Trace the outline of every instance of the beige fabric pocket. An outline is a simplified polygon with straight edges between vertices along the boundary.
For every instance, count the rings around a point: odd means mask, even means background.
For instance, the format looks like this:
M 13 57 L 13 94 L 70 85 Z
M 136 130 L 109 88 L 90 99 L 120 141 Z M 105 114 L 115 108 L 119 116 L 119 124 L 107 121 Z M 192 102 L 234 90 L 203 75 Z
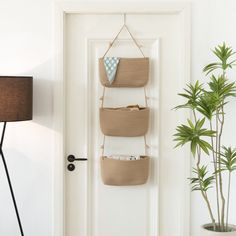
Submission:
M 103 156 L 100 158 L 101 166 L 101 172 L 102 180 L 105 185 L 121 186 L 138 185 L 144 184 L 147 182 L 149 173 L 149 162 L 150 158 L 147 156 L 143 156 L 138 160 L 118 160 L 105 157 L 107 156 Z
M 112 136 L 131 137 L 142 136 L 146 134 L 148 130 L 149 120 L 149 108 L 145 107 L 133 110 L 129 108 L 122 107 L 120 108 L 100 108 L 100 124 L 101 130 L 103 134 L 108 136 Z
M 106 71 L 104 64 L 103 58 L 99 58 L 99 72 L 101 84 L 106 87 L 142 87 L 146 85 L 148 81 L 149 75 L 149 58 L 120 58 L 120 59 L 116 73 L 116 75 L 115 79 L 111 85 L 109 81 L 108 82 Z

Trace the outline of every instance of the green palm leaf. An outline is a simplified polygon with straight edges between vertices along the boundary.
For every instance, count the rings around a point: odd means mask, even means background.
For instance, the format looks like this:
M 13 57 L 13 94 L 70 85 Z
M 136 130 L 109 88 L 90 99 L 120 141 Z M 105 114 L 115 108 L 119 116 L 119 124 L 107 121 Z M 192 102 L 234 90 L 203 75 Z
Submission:
M 205 74 L 207 75 L 216 70 L 220 69 L 224 71 L 226 71 L 229 67 L 230 69 L 236 64 L 234 64 L 236 60 L 235 59 L 231 59 L 235 54 L 236 52 L 233 52 L 232 48 L 225 45 L 227 44 L 223 43 L 222 45 L 219 45 L 212 50 L 214 54 L 215 54 L 219 61 L 211 63 L 204 67 L 203 72 L 207 73 Z

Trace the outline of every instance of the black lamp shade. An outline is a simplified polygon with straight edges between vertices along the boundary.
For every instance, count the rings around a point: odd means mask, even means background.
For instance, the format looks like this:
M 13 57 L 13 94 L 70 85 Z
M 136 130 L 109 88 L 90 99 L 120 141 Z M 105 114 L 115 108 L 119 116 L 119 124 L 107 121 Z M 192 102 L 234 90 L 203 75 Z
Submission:
M 33 103 L 32 99 L 33 95 L 33 77 L 15 76 L 0 76 L 0 121 L 3 122 L 17 121 L 32 120 L 32 107 Z

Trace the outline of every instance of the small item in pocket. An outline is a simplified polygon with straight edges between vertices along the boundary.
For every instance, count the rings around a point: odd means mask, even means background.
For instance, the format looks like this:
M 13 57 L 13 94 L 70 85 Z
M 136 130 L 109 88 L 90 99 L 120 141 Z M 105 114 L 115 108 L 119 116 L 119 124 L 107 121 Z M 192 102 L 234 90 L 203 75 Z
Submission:
M 135 156 L 131 155 L 109 155 L 111 156 L 107 156 L 107 158 L 118 160 L 139 160 L 140 158 L 140 156 L 138 155 Z
M 140 110 L 140 109 L 139 105 L 130 105 L 125 108 L 129 108 L 131 111 L 136 110 Z

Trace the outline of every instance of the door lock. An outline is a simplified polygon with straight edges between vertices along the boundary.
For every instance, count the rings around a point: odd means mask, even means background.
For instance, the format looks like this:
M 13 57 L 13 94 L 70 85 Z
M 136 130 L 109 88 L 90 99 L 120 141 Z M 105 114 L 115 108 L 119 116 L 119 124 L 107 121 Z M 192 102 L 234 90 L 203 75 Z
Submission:
M 72 163 L 75 161 L 87 161 L 87 158 L 75 158 L 75 156 L 73 155 L 68 155 L 67 160 L 71 163 L 67 165 L 67 169 L 70 171 L 74 171 L 75 169 L 75 165 Z

